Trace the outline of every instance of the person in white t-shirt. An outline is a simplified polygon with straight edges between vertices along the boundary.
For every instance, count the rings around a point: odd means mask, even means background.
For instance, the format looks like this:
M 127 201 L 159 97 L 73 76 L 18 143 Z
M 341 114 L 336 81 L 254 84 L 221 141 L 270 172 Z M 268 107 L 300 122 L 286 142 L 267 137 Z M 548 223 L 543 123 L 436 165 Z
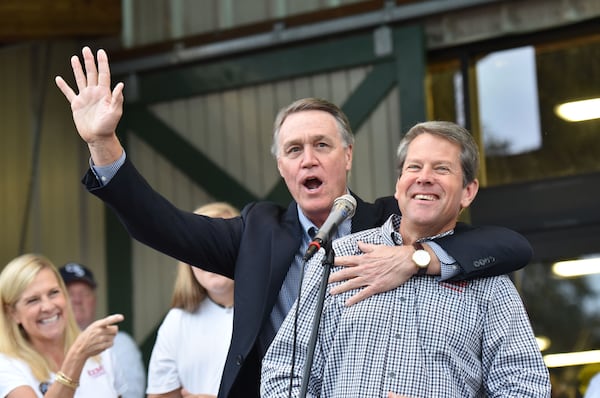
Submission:
M 149 364 L 147 398 L 186 397 L 216 397 L 231 340 L 233 321 L 234 282 L 230 279 L 180 262 L 175 283 L 170 310 L 160 326 Z M 212 217 L 232 218 L 239 215 L 239 211 L 227 203 L 215 202 L 196 209 L 195 213 Z
M 600 372 L 594 375 L 590 380 L 587 386 L 587 388 L 585 394 L 583 398 L 600 398 Z
M 89 398 L 118 398 L 126 388 L 126 384 L 112 357 L 111 347 L 118 330 L 117 323 L 124 319 L 122 314 L 112 315 L 94 322 L 81 332 L 76 323 L 64 283 L 58 271 L 47 258 L 34 254 L 24 254 L 14 259 L 6 265 L 0 274 L 0 303 L 2 308 L 0 314 L 0 397 Z

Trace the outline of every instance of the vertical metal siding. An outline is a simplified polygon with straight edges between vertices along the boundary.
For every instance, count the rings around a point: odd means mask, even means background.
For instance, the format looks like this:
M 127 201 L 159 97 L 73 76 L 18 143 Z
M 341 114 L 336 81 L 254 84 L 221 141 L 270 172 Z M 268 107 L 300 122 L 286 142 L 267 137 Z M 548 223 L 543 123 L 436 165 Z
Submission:
M 153 250 L 135 241 L 132 248 L 133 266 L 133 306 L 134 310 L 133 329 L 136 340 L 141 341 L 156 325 L 168 310 L 176 271 L 176 260 Z M 130 135 L 128 142 L 128 154 L 147 180 L 154 188 L 180 208 L 192 211 L 200 205 L 215 200 L 199 188 L 164 158 L 159 155 L 134 135 Z M 181 112 L 175 111 L 176 116 Z
M 26 204 L 28 176 L 30 171 L 31 157 L 31 127 L 29 118 L 24 116 L 23 110 L 29 109 L 29 75 L 23 72 L 23 67 L 29 65 L 29 48 L 25 46 L 3 49 L 0 52 L 0 108 L 0 135 L 1 139 L 0 152 L 0 223 L 3 227 L 0 231 L 0 268 L 18 254 L 20 236 L 23 229 L 23 221 Z
M 164 122 L 259 198 L 266 196 L 280 180 L 275 161 L 270 153 L 273 121 L 278 110 L 296 99 L 309 96 L 325 97 L 341 106 L 369 71 L 369 66 L 247 87 L 154 105 L 151 109 Z M 380 106 L 368 122 L 356 133 L 357 143 L 355 149 L 354 166 L 350 181 L 350 187 L 367 200 L 393 193 L 395 178 L 393 156 L 399 138 L 396 90 Z M 168 309 L 176 261 L 135 243 L 133 253 L 134 271 L 135 331 L 138 339 L 151 330 Z M 179 206 L 191 210 L 199 203 L 213 199 L 137 138 L 129 140 L 129 151 L 137 166 L 153 187 Z M 192 197 L 182 197 L 181 191 Z
M 250 1 L 234 0 L 182 0 L 178 2 L 170 2 L 163 0 L 128 0 L 133 11 L 131 15 L 132 20 L 125 20 L 124 24 L 132 27 L 124 30 L 131 33 L 132 37 L 127 39 L 127 45 L 132 47 L 166 41 L 184 36 L 191 36 L 199 34 L 233 28 L 263 21 L 274 20 L 279 18 L 331 8 L 359 2 L 364 0 L 336 0 L 332 1 L 318 0 L 254 0 Z
M 20 254 L 20 237 L 22 233 L 33 158 L 33 127 L 37 117 L 41 117 L 40 144 L 38 172 L 32 186 L 32 205 L 29 211 L 29 219 L 23 252 L 36 252 L 46 256 L 58 266 L 68 261 L 79 261 L 89 266 L 95 273 L 100 287 L 98 293 L 98 316 L 106 312 L 106 296 L 105 249 L 103 216 L 103 206 L 99 201 L 85 192 L 79 181 L 87 166 L 88 152 L 74 128 L 69 105 L 54 84 L 53 77 L 59 73 L 68 79 L 72 73 L 67 59 L 77 51 L 78 45 L 68 42 L 52 42 L 47 53 L 41 50 L 41 43 L 35 43 L 11 47 L 5 47 L 0 50 L 0 174 L 0 233 L 0 269 L 13 258 Z M 41 113 L 31 107 L 36 100 L 43 100 L 43 108 Z M 48 68 L 45 73 L 39 66 L 48 61 Z
M 259 198 L 266 196 L 280 180 L 275 161 L 270 153 L 273 120 L 277 111 L 297 98 L 308 96 L 326 97 L 341 106 L 371 68 L 361 67 L 247 87 L 154 105 L 152 111 Z M 74 130 L 68 105 L 49 76 L 48 82 L 39 176 L 35 186 L 36 192 L 26 250 L 44 253 L 58 265 L 68 261 L 81 261 L 93 269 L 100 283 L 98 316 L 105 315 L 107 282 L 104 225 L 104 205 L 84 190 L 79 181 L 87 166 L 88 150 Z M 1 84 L 3 91 L 1 113 L 3 128 L 12 132 L 4 134 L 0 149 L 3 174 L 0 198 L 3 225 L 1 254 L 5 263 L 17 254 L 19 232 L 23 215 L 32 144 L 30 120 L 23 111 L 30 107 L 29 75 L 23 73 L 24 65 L 29 65 L 29 47 L 0 52 Z M 390 164 L 398 122 L 397 106 L 393 92 L 358 132 L 353 171 L 350 181 L 351 188 L 368 200 L 393 192 L 393 179 Z M 133 291 L 112 291 L 126 301 L 129 294 L 133 297 L 135 339 L 140 341 L 152 330 L 168 309 L 176 267 L 176 261 L 134 242 L 132 249 L 133 265 Z M 144 175 L 154 187 L 181 208 L 193 210 L 197 205 L 215 200 L 134 135 L 130 134 L 128 152 Z M 80 50 L 74 43 L 52 48 L 52 75 L 60 74 L 72 80 L 67 58 Z

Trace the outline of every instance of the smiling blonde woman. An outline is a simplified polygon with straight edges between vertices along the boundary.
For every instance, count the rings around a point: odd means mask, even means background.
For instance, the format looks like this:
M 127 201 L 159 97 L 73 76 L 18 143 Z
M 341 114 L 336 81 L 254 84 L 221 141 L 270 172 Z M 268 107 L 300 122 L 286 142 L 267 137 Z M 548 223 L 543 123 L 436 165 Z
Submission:
M 93 323 L 81 333 L 73 316 L 65 286 L 55 266 L 45 257 L 34 254 L 26 254 L 16 258 L 7 264 L 0 275 L 0 301 L 2 305 L 0 320 L 0 397 L 15 398 L 31 398 L 35 397 L 56 398 L 118 397 L 126 386 L 119 373 L 114 370 L 110 349 L 119 327 L 114 324 L 123 321 L 123 316 L 119 314 L 109 316 Z

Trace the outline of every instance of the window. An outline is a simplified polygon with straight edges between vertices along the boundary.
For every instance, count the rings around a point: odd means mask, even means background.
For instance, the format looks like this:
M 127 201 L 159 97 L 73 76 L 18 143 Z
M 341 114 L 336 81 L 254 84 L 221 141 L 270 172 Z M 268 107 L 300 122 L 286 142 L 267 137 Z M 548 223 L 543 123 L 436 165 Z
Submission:
M 535 334 L 550 343 L 542 355 L 600 350 L 600 274 L 568 278 L 558 277 L 552 273 L 552 264 L 566 252 L 569 259 L 589 256 L 600 250 L 600 219 L 590 183 L 600 178 L 600 118 L 572 123 L 561 118 L 554 112 L 557 105 L 568 101 L 600 97 L 600 39 L 598 35 L 556 40 L 552 41 L 552 36 L 529 38 L 527 42 L 511 39 L 513 47 L 507 48 L 506 43 L 495 42 L 494 47 L 481 51 L 484 43 L 431 55 L 429 59 L 427 81 L 429 118 L 454 121 L 464 125 L 473 133 L 483 152 L 480 174 L 481 189 L 478 200 L 487 200 L 486 212 L 494 212 L 494 223 L 506 222 L 505 226 L 517 225 L 534 246 L 534 262 L 515 274 L 513 279 L 527 308 Z M 550 367 L 554 397 L 580 397 L 589 379 L 600 370 L 600 352 L 594 363 Z M 554 192 L 561 200 L 552 201 L 536 193 L 542 185 L 547 192 Z M 593 204 L 581 209 L 581 199 Z M 511 201 L 520 200 L 514 207 L 506 204 Z

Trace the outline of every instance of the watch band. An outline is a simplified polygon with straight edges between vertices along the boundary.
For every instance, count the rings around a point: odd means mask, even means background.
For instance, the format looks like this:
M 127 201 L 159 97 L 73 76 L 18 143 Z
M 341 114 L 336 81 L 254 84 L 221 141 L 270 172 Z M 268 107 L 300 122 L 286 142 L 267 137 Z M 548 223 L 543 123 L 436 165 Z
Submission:
M 414 246 L 415 250 L 425 250 L 422 244 L 422 243 L 417 241 L 413 243 L 413 248 Z

